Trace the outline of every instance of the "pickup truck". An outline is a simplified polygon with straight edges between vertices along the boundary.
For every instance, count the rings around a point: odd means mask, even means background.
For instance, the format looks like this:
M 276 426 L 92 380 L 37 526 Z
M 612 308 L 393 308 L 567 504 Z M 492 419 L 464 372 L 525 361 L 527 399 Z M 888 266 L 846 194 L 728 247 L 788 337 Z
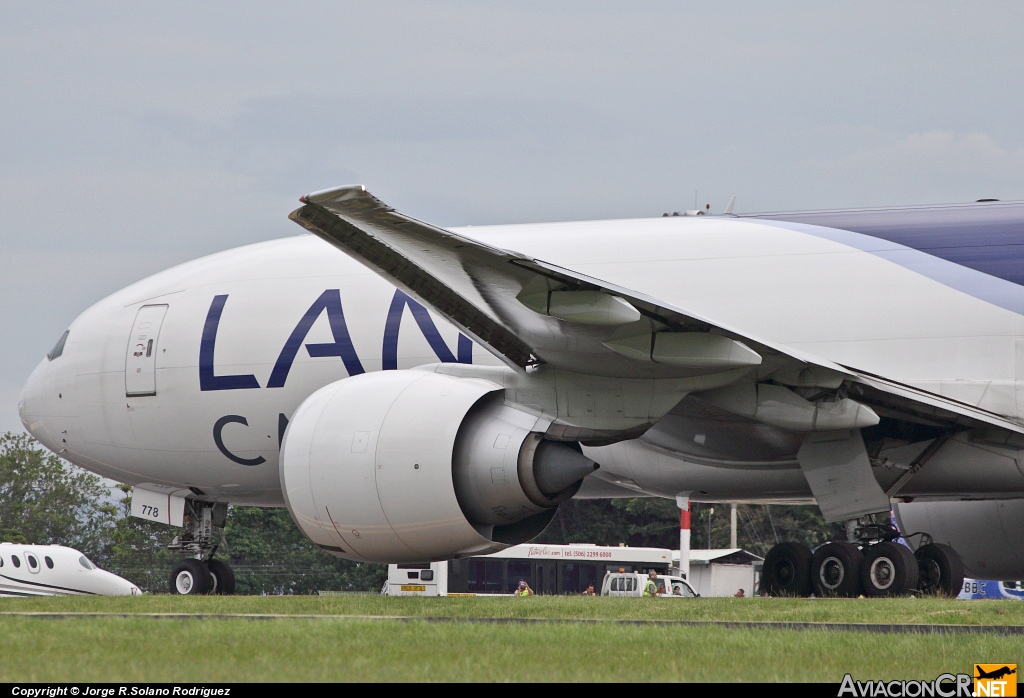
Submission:
M 643 589 L 648 577 L 647 573 L 637 572 L 607 572 L 604 578 L 600 592 L 602 596 L 624 596 L 639 597 L 643 595 Z M 695 598 L 699 596 L 684 578 L 670 575 L 658 575 L 656 581 L 659 591 L 659 596 L 678 598 Z

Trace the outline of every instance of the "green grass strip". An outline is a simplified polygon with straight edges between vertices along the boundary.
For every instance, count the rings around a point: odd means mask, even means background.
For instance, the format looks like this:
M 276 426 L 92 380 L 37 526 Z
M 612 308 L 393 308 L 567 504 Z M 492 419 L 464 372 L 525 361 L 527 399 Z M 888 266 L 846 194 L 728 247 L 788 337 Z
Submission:
M 400 598 L 355 595 L 336 597 L 193 597 L 2 599 L 0 605 L 0 682 L 657 682 L 840 682 L 846 672 L 858 680 L 933 679 L 941 673 L 970 673 L 974 663 L 1021 663 L 1024 638 L 1016 634 L 951 632 L 947 634 L 825 629 L 730 628 L 711 624 L 716 621 L 937 625 L 981 630 L 1024 625 L 1024 604 L 1011 601 L 962 602 L 941 599 L 855 600 L 744 599 L 654 600 L 562 597 L 508 598 Z

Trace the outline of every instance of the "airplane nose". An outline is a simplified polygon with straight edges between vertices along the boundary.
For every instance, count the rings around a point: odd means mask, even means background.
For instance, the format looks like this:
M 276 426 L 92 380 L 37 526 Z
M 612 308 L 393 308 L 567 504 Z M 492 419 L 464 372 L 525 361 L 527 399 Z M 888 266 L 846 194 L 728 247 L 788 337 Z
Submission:
M 33 371 L 22 387 L 18 404 L 19 417 L 26 430 L 32 434 L 40 416 L 40 386 L 44 379 L 40 374 L 44 373 L 47 361 L 43 360 Z
M 138 596 L 143 594 L 142 590 L 136 585 L 122 578 L 115 576 L 111 588 L 109 595 L 126 596 Z
M 19 416 L 26 430 L 48 449 L 60 453 L 66 446 L 66 435 L 75 416 L 74 383 L 74 362 L 66 356 L 56 359 L 44 358 L 35 368 L 23 386 L 19 399 Z
M 143 595 L 142 590 L 135 584 L 119 576 L 104 570 L 94 570 L 102 573 L 102 578 L 96 581 L 103 583 L 104 589 L 102 593 L 106 595 L 117 596 L 136 596 Z
M 23 425 L 28 428 L 29 417 L 25 407 L 26 393 L 29 387 L 30 380 L 23 385 L 18 397 L 18 409 L 19 417 Z

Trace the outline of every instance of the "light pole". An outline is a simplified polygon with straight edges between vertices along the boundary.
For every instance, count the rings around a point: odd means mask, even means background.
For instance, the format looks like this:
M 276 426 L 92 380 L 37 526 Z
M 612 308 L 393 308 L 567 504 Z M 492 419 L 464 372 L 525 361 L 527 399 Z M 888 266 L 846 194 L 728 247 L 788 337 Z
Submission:
M 707 547 L 710 551 L 711 547 L 711 519 L 714 512 L 714 508 L 712 507 L 708 509 L 707 524 Z

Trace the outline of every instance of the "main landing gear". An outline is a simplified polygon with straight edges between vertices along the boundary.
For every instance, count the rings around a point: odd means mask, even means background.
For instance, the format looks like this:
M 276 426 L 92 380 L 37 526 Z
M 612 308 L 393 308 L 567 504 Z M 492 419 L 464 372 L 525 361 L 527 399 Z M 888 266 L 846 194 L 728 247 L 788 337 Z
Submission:
M 818 597 L 885 597 L 902 596 L 914 592 L 926 595 L 956 596 L 962 587 L 964 570 L 960 557 L 947 545 L 933 543 L 927 534 L 913 534 L 912 538 L 921 538 L 916 552 L 896 541 L 901 535 L 890 523 L 879 524 L 870 518 L 859 520 L 853 536 L 859 543 L 841 542 L 828 542 L 812 551 L 805 545 L 798 543 L 782 543 L 772 548 L 764 560 L 761 576 L 761 593 L 769 596 Z
M 223 503 L 214 503 L 188 500 L 185 518 L 185 532 L 174 539 L 168 548 L 192 553 L 193 557 L 180 560 L 173 566 L 169 581 L 169 593 L 180 595 L 233 594 L 235 590 L 235 577 L 232 569 L 224 560 L 212 558 L 224 541 L 223 529 L 226 521 L 227 505 Z

